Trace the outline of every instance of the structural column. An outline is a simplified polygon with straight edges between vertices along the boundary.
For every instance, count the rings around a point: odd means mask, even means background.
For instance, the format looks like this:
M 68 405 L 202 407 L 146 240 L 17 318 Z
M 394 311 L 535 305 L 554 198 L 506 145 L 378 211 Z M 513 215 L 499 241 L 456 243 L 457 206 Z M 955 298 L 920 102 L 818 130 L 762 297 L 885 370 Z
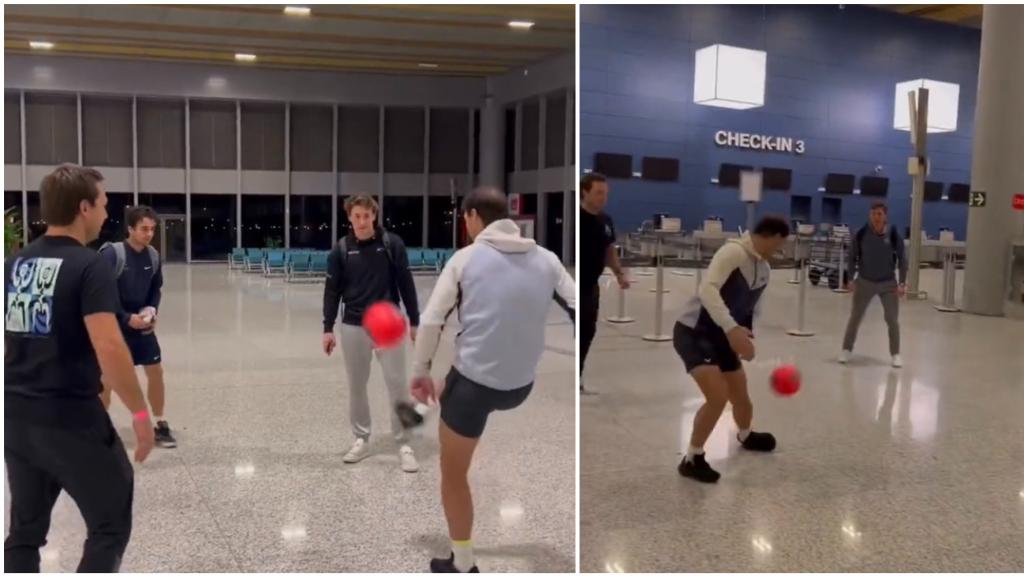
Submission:
M 971 313 L 986 315 L 1004 315 L 1007 297 L 1011 240 L 1024 236 L 1024 212 L 1011 210 L 1012 195 L 1024 191 L 1024 170 L 1020 161 L 1024 156 L 1024 76 L 1021 72 L 1021 60 L 1024 54 L 1024 5 L 984 5 L 979 73 L 973 144 L 971 190 L 987 192 L 987 204 L 983 207 L 969 208 L 967 236 L 967 257 L 964 282 L 963 309 Z
M 504 180 L 502 173 L 504 160 L 504 115 L 503 108 L 493 95 L 486 95 L 484 100 L 480 116 L 481 120 L 480 135 L 480 176 L 479 185 L 488 185 L 502 187 Z

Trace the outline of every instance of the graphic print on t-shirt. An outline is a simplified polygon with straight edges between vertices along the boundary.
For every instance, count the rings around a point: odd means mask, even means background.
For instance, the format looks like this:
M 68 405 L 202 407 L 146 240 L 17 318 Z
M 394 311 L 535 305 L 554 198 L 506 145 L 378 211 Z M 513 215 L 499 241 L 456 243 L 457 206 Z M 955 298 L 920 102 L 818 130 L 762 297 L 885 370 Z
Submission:
M 10 282 L 7 287 L 7 307 L 5 317 L 5 330 L 8 332 L 42 336 L 51 334 L 53 298 L 59 273 L 63 260 L 58 258 L 31 258 L 27 259 L 17 258 L 13 264 Z

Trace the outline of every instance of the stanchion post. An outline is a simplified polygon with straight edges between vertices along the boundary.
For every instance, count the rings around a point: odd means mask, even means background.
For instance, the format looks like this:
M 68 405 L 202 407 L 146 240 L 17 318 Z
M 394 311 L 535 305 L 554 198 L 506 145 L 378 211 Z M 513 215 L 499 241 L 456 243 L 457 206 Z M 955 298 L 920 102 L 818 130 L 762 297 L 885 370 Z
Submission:
M 654 333 L 642 336 L 644 341 L 663 342 L 671 340 L 673 336 L 662 334 L 662 323 L 664 284 L 664 268 L 661 261 L 661 239 L 659 236 L 656 248 L 656 257 L 657 261 L 655 296 Z
M 934 307 L 941 312 L 954 313 L 961 311 L 955 304 L 955 280 L 956 274 L 955 257 L 955 253 L 952 247 L 943 247 L 943 290 L 942 303 Z
M 801 259 L 800 250 L 800 238 L 799 233 L 794 236 L 794 256 L 795 264 L 793 277 L 787 281 L 790 284 L 799 284 L 801 271 L 799 270 L 800 266 L 798 263 Z
M 658 235 L 655 246 L 655 255 L 656 273 L 658 281 L 656 287 L 649 290 L 652 293 L 667 293 L 671 290 L 663 287 L 664 262 L 663 264 L 664 257 L 663 240 L 661 235 Z
M 617 296 L 617 311 L 615 315 L 605 318 L 609 322 L 619 324 L 631 323 L 635 321 L 635 319 L 627 315 L 626 310 L 625 292 L 616 282 Z M 620 252 L 620 260 L 622 255 L 622 248 L 620 245 L 618 248 Z
M 805 273 L 805 262 L 802 257 L 797 261 L 799 262 L 798 269 L 799 286 L 798 295 L 798 309 L 797 313 L 798 321 L 798 327 L 787 331 L 790 336 L 806 337 L 813 336 L 814 332 L 806 329 L 805 324 L 806 290 L 807 279 Z
M 838 293 L 846 293 L 850 291 L 846 288 L 845 267 L 845 256 L 846 252 L 844 239 L 841 237 L 837 239 L 839 243 L 839 257 L 838 280 L 839 278 L 838 287 L 832 291 Z

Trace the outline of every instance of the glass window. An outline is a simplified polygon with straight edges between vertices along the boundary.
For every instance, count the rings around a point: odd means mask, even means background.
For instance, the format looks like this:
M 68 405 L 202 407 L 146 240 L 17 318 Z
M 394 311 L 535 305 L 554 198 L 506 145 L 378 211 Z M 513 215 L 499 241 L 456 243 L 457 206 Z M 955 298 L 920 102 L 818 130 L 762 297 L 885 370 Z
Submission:
M 429 215 L 428 248 L 453 248 L 453 215 L 458 207 L 452 205 L 450 197 L 446 196 L 431 196 L 428 203 Z
M 42 220 L 40 204 L 40 193 L 37 191 L 27 191 L 27 203 L 28 239 L 30 243 L 45 233 L 47 227 L 46 223 Z
M 186 214 L 186 199 L 184 194 L 166 194 L 144 193 L 139 195 L 139 201 L 141 205 L 145 205 L 152 208 L 161 216 L 169 214 L 182 216 Z
M 323 250 L 330 249 L 332 244 L 331 233 L 331 196 L 292 195 L 290 199 L 290 247 L 295 248 L 313 248 Z
M 20 109 L 20 95 L 15 92 L 5 92 L 4 109 L 4 148 L 5 164 L 10 164 L 12 165 L 21 163 L 21 132 Z
M 101 245 L 106 242 L 117 242 L 125 239 L 127 234 L 126 210 L 132 206 L 133 198 L 133 194 L 129 193 L 116 193 L 108 192 L 106 195 L 108 200 L 107 207 L 108 216 L 101 230 L 98 242 Z
M 191 200 L 191 221 L 190 232 L 192 236 L 192 260 L 225 260 L 235 244 L 237 231 L 236 224 L 236 215 L 237 197 L 233 195 L 215 195 L 195 194 Z
M 538 99 L 523 103 L 522 109 L 523 115 L 521 129 L 520 153 L 521 171 L 538 170 L 539 158 L 540 114 L 540 103 Z
M 384 198 L 382 225 L 388 230 L 399 235 L 408 247 L 422 247 L 423 243 L 422 235 L 423 231 L 423 196 L 390 196 Z
M 281 195 L 270 196 L 254 195 L 243 195 L 242 200 L 242 235 L 243 247 L 270 248 L 284 248 L 284 203 L 285 197 Z
M 345 196 L 338 196 L 337 212 L 338 226 L 337 238 L 333 239 L 336 241 L 348 234 L 348 232 L 352 229 L 345 210 L 344 203 L 347 197 Z
M 183 101 L 157 100 L 148 100 L 138 99 L 137 104 L 138 158 L 140 167 L 185 168 L 184 152 L 185 115 Z

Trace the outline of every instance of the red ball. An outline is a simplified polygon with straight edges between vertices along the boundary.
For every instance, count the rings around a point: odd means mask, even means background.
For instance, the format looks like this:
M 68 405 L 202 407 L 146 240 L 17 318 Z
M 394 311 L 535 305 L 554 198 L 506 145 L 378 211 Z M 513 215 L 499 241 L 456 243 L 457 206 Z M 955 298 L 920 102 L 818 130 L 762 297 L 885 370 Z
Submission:
M 799 371 L 794 365 L 782 365 L 775 369 L 771 375 L 771 385 L 773 389 L 778 395 L 785 396 L 791 396 L 795 394 L 799 391 L 801 384 L 801 376 Z
M 390 348 L 400 343 L 406 332 L 406 319 L 397 306 L 388 301 L 383 301 L 372 304 L 363 315 L 363 326 L 376 346 L 380 348 Z

